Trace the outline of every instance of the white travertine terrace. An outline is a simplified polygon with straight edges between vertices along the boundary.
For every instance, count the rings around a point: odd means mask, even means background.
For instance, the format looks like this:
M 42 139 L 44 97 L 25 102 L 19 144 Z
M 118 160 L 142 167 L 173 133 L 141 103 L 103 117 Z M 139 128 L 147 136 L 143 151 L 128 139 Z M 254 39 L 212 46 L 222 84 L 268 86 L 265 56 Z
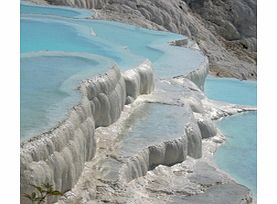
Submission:
M 148 94 L 152 92 L 154 88 L 154 78 L 152 69 L 148 68 L 150 67 L 150 61 L 146 60 L 145 63 L 141 64 L 138 68 L 125 71 L 123 75 L 124 76 L 125 84 L 126 84 L 127 104 L 131 102 L 139 96 L 139 95 L 144 94 Z
M 95 156 L 96 144 L 94 137 L 95 128 L 102 126 L 108 126 L 118 119 L 125 105 L 135 100 L 139 95 L 151 93 L 154 89 L 154 76 L 150 61 L 146 61 L 134 69 L 126 71 L 122 74 L 119 69 L 115 66 L 104 74 L 83 82 L 80 87 L 82 95 L 81 102 L 71 110 L 67 119 L 63 121 L 56 127 L 47 132 L 22 143 L 21 148 L 21 193 L 32 191 L 30 184 L 39 184 L 49 182 L 56 189 L 62 192 L 68 191 L 75 185 L 83 170 L 85 163 L 90 160 Z M 125 171 L 125 178 L 127 181 L 145 174 L 149 169 L 161 164 L 174 164 L 185 160 L 187 155 L 197 158 L 201 157 L 201 134 L 196 122 L 189 121 L 186 126 L 185 131 L 186 136 L 170 141 L 166 141 L 161 145 L 153 146 L 148 148 L 147 155 L 149 161 L 145 170 L 138 175 L 131 175 L 127 176 L 128 168 Z M 199 68 L 194 76 L 198 73 L 200 73 L 199 77 L 190 78 L 201 86 L 206 76 L 208 65 Z M 156 154 L 158 146 L 161 146 L 161 151 L 162 157 Z M 179 155 L 175 159 L 175 155 Z
M 146 61 L 136 68 L 122 73 L 115 65 L 106 73 L 82 82 L 80 88 L 82 95 L 80 103 L 71 110 L 67 119 L 63 121 L 56 127 L 21 144 L 21 193 L 31 193 L 32 189 L 29 184 L 51 183 L 55 189 L 64 192 L 71 191 L 79 193 L 83 190 L 79 185 L 88 180 L 93 183 L 95 179 L 82 175 L 86 162 L 91 161 L 96 153 L 98 143 L 95 142 L 96 127 L 110 127 L 119 119 L 125 104 L 131 103 L 142 94 L 149 94 L 143 103 L 153 103 L 179 107 L 184 113 L 183 133 L 167 139 L 163 139 L 155 144 L 145 144 L 135 154 L 125 155 L 125 159 L 118 161 L 112 157 L 95 159 L 104 171 L 99 173 L 106 182 L 115 182 L 123 186 L 128 186 L 131 181 L 147 174 L 151 170 L 159 165 L 171 166 L 184 161 L 187 157 L 202 158 L 202 138 L 208 138 L 216 135 L 217 131 L 212 120 L 226 113 L 220 110 L 219 105 L 208 102 L 202 91 L 208 71 L 208 61 L 207 59 L 194 71 L 186 75 L 166 80 L 156 80 L 157 84 L 154 91 L 154 76 L 150 61 Z M 230 107 L 230 114 L 244 110 L 240 108 Z M 108 134 L 107 140 L 114 141 L 117 136 Z M 50 197 L 46 203 L 52 203 L 57 200 Z M 29 203 L 26 199 L 21 196 L 21 203 Z M 89 191 L 95 192 L 94 188 L 88 188 Z M 88 200 L 96 199 L 88 196 Z M 121 154 L 114 154 L 115 158 Z M 229 106 L 224 106 L 227 111 Z
M 150 93 L 154 87 L 154 82 L 152 69 L 149 61 L 146 61 L 145 64 L 140 66 L 132 71 L 130 77 L 127 71 L 123 76 L 118 68 L 114 66 L 107 73 L 98 76 L 91 80 L 87 80 L 81 84 L 80 89 L 82 95 L 81 102 L 70 111 L 67 119 L 63 121 L 56 127 L 45 133 L 33 138 L 28 141 L 21 144 L 21 170 L 20 174 L 21 180 L 21 193 L 26 193 L 31 191 L 29 183 L 39 185 L 43 183 L 52 183 L 54 188 L 62 192 L 70 190 L 77 181 L 82 172 L 86 161 L 90 160 L 95 156 L 96 144 L 94 137 L 95 128 L 101 126 L 107 126 L 113 123 L 119 118 L 125 104 L 126 98 L 130 92 L 126 96 L 126 88 L 125 79 L 134 85 L 133 90 L 137 95 Z M 21 202 L 27 202 L 23 197 Z
M 224 184 L 221 183 L 222 174 L 215 172 L 210 176 L 205 174 L 205 178 L 213 180 L 213 186 L 208 186 L 203 189 L 201 185 L 201 176 L 196 183 L 190 182 L 189 176 L 193 171 L 182 174 L 179 179 L 186 180 L 186 183 L 176 183 L 173 176 L 167 177 L 170 170 L 176 166 L 206 161 L 209 156 L 208 151 L 212 154 L 215 146 L 219 145 L 223 141 L 212 120 L 229 115 L 248 110 L 256 110 L 254 108 L 222 103 L 208 100 L 198 86 L 184 76 L 172 79 L 155 80 L 155 89 L 151 94 L 139 96 L 133 103 L 127 106 L 119 120 L 107 127 L 102 127 L 96 130 L 95 135 L 97 142 L 97 156 L 87 163 L 77 184 L 58 201 L 62 204 L 75 203 L 88 203 L 92 202 L 99 203 L 107 202 L 140 203 L 168 203 L 168 199 L 172 199 L 172 203 L 181 198 L 188 199 L 197 204 L 202 195 L 211 197 L 217 194 L 210 190 L 223 188 L 228 186 L 228 190 L 239 189 L 236 199 L 242 199 L 251 200 L 248 189 L 227 178 Z M 159 172 L 156 180 L 152 183 L 152 178 L 160 168 L 166 168 L 165 173 Z M 169 185 L 171 190 L 161 190 L 166 195 L 160 201 L 160 189 L 166 189 Z M 208 167 L 205 166 L 200 170 L 202 175 Z M 183 188 L 187 189 L 180 196 L 175 190 L 181 193 Z M 152 187 L 150 191 L 148 188 L 148 180 Z M 210 140 L 215 145 L 206 145 Z M 166 129 L 177 130 L 172 132 Z M 183 203 L 181 200 L 175 203 Z M 181 172 L 188 170 L 184 168 Z M 190 196 L 186 196 L 187 191 Z
M 82 96 L 80 104 L 74 107 L 69 114 L 68 118 L 50 131 L 23 143 L 21 147 L 21 193 L 32 191 L 28 183 L 37 184 L 50 182 L 56 189 L 63 192 L 73 189 L 78 180 L 82 180 L 73 192 L 77 195 L 86 195 L 81 198 L 89 201 L 96 199 L 92 195 L 98 194 L 97 189 L 91 188 L 90 184 L 98 178 L 82 178 L 86 162 L 92 160 L 97 150 L 95 136 L 97 127 L 109 127 L 119 119 L 125 104 L 130 104 L 142 94 L 148 94 L 154 91 L 154 97 L 161 99 L 163 92 L 155 92 L 153 71 L 150 62 L 146 61 L 137 68 L 121 73 L 119 69 L 114 67 L 104 74 L 82 83 L 80 89 Z M 116 170 L 116 184 L 130 185 L 131 181 L 145 175 L 149 177 L 146 173 L 160 164 L 170 166 L 185 160 L 187 156 L 198 158 L 202 157 L 202 149 L 206 143 L 201 141 L 219 134 L 212 120 L 229 114 L 246 111 L 238 107 L 212 103 L 200 94 L 204 87 L 205 79 L 208 73 L 208 59 L 206 58 L 202 64 L 193 71 L 185 75 L 166 82 L 180 81 L 184 89 L 184 94 L 177 93 L 178 97 L 174 95 L 168 98 L 185 109 L 185 115 L 184 134 L 179 137 L 146 146 L 140 151 L 123 161 L 112 160 L 121 163 L 119 168 L 109 164 L 103 167 L 106 172 L 109 167 L 112 174 Z M 55 3 L 88 8 L 101 9 L 109 1 L 93 0 L 62 0 Z M 171 22 L 167 22 L 167 16 L 155 15 L 161 17 L 161 24 L 169 25 L 173 31 L 179 29 Z M 105 198 L 110 196 L 116 199 L 109 191 L 103 191 L 97 196 Z M 104 182 L 113 184 L 114 180 L 109 178 L 100 177 Z M 175 92 L 169 87 L 167 91 L 163 90 L 165 95 Z M 122 194 L 126 193 L 126 189 L 130 190 L 131 188 L 116 189 Z M 162 103 L 169 104 L 166 100 L 157 100 L 156 103 Z M 96 162 L 101 167 L 101 159 L 96 158 Z M 135 3 L 130 3 L 130 7 L 138 8 Z M 46 203 L 52 203 L 56 200 L 48 199 Z M 24 198 L 20 198 L 22 203 L 28 203 Z M 82 183 L 88 182 L 89 184 L 83 188 Z M 194 199 L 199 197 L 188 196 L 188 199 Z M 109 135 L 108 140 L 115 136 Z M 232 188 L 238 188 L 234 183 Z M 196 85 L 190 86 L 191 81 Z M 206 194 L 201 191 L 200 196 Z M 141 13 L 145 13 L 143 7 Z M 154 9 L 150 13 L 156 13 Z M 78 199 L 75 203 L 79 203 Z
M 208 59 L 206 56 L 204 60 L 201 64 L 197 69 L 189 73 L 186 77 L 196 84 L 203 92 L 204 89 L 204 85 L 207 74 L 208 76 L 209 68 L 209 64 Z
M 119 168 L 119 179 L 120 183 L 125 183 L 142 176 L 146 175 L 147 171 L 151 170 L 160 165 L 170 166 L 185 161 L 188 155 L 196 159 L 202 157 L 202 143 L 201 134 L 194 117 L 192 112 L 189 106 L 179 106 L 162 104 L 161 106 L 170 106 L 173 108 L 178 108 L 179 112 L 183 114 L 183 118 L 180 118 L 180 120 L 183 124 L 183 131 L 180 135 L 172 136 L 168 138 L 160 138 L 161 142 L 156 144 L 149 144 L 144 147 L 141 151 L 136 154 L 131 156 L 125 161 L 123 163 L 121 168 Z M 164 111 L 170 111 L 166 109 L 159 107 L 161 112 Z M 128 157 L 128 155 L 124 155 L 124 157 Z

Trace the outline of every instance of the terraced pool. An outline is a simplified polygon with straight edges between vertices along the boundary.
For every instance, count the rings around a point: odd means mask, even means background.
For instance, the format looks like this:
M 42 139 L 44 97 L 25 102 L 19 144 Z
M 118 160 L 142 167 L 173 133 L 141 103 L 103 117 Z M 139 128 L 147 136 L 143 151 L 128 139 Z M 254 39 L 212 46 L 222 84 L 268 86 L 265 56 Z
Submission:
M 112 66 L 110 64 L 117 64 L 121 70 L 125 70 L 133 68 L 143 62 L 146 58 L 150 59 L 153 64 L 154 70 L 156 77 L 164 78 L 187 73 L 198 67 L 205 58 L 200 51 L 187 48 L 171 46 L 168 42 L 185 38 L 184 36 L 172 33 L 149 30 L 130 25 L 120 23 L 105 21 L 86 19 L 88 15 L 88 11 L 79 9 L 55 7 L 49 6 L 45 7 L 28 4 L 21 4 L 21 122 L 21 138 L 26 139 L 31 137 L 44 131 L 63 118 L 72 105 L 78 103 L 78 92 L 76 89 L 81 80 L 92 76 L 98 73 L 102 73 Z M 89 54 L 93 54 L 93 61 L 89 55 Z

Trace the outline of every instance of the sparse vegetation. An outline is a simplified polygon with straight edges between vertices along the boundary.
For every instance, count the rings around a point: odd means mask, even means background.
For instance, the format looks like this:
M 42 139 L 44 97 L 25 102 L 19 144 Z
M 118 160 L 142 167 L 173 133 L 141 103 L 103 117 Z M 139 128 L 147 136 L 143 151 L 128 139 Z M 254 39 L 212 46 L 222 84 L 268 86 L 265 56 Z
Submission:
M 36 190 L 29 194 L 25 193 L 24 192 L 24 197 L 25 197 L 31 201 L 32 203 L 33 204 L 39 204 L 44 203 L 47 197 L 52 196 L 60 196 L 64 195 L 62 193 L 58 191 L 53 189 L 53 185 L 51 185 L 48 183 L 44 184 L 40 185 L 42 186 L 36 186 L 38 185 L 29 184 Z

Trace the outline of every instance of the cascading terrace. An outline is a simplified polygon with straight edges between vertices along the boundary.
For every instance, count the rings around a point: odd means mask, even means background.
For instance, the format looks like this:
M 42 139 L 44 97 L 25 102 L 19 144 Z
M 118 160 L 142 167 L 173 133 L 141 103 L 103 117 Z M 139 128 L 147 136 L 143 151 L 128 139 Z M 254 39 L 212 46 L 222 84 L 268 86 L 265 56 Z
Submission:
M 108 127 L 119 119 L 125 104 L 133 104 L 139 96 L 143 94 L 148 94 L 154 91 L 154 76 L 150 61 L 146 61 L 134 69 L 128 70 L 123 73 L 115 66 L 104 74 L 95 77 L 82 82 L 79 88 L 81 95 L 81 102 L 69 112 L 68 117 L 57 126 L 49 131 L 22 143 L 21 148 L 21 193 L 28 193 L 33 192 L 29 184 L 39 185 L 43 183 L 48 183 L 52 184 L 54 188 L 62 192 L 70 191 L 75 185 L 82 174 L 86 162 L 92 160 L 96 154 L 97 144 L 95 137 L 96 128 L 101 127 Z M 161 89 L 155 90 L 154 97 L 160 98 L 154 104 L 149 105 L 157 108 L 161 103 L 169 104 L 169 111 L 173 108 L 177 108 L 179 112 L 185 114 L 176 119 L 180 121 L 179 127 L 183 127 L 179 135 L 169 134 L 167 138 L 161 138 L 157 140 L 153 140 L 153 144 L 146 144 L 132 155 L 125 155 L 126 159 L 119 168 L 111 169 L 112 175 L 115 170 L 120 183 L 126 183 L 138 177 L 143 176 L 150 170 L 161 164 L 164 165 L 173 165 L 181 162 L 185 160 L 187 156 L 199 159 L 202 155 L 202 143 L 201 138 L 204 138 L 202 127 L 209 129 L 210 123 L 201 123 L 195 119 L 193 114 L 194 109 L 203 110 L 203 106 L 193 103 L 199 99 L 195 99 L 192 103 L 177 102 L 183 100 L 179 96 L 188 97 L 182 93 L 184 92 L 184 87 L 180 86 L 175 94 L 175 86 L 169 86 L 157 79 L 158 84 L 165 86 Z M 164 72 L 166 68 L 170 68 L 174 67 L 173 73 L 178 73 L 185 66 L 184 75 L 173 77 L 177 80 L 186 78 L 197 84 L 192 86 L 194 90 L 200 89 L 203 90 L 205 79 L 208 73 L 208 59 L 201 54 L 201 52 L 195 50 L 191 52 L 193 60 L 200 59 L 204 61 L 188 62 L 188 67 L 179 63 L 173 65 L 171 61 L 165 57 L 158 60 L 154 61 L 155 67 L 159 73 L 162 73 L 167 76 Z M 172 55 L 181 57 L 186 53 L 190 53 L 188 49 L 170 46 L 163 41 L 160 42 L 158 41 L 150 46 L 165 51 L 172 61 Z M 46 203 L 51 203 L 57 200 L 53 198 L 49 198 Z M 21 197 L 21 202 L 26 202 L 25 198 Z M 168 37 L 168 40 L 176 38 Z M 162 105 L 162 109 L 168 105 Z M 159 47 L 162 43 L 164 47 Z M 199 65 L 194 67 L 194 63 Z M 172 102 L 165 102 L 167 100 Z
M 38 184 L 47 183 L 53 184 L 54 188 L 62 192 L 70 190 L 77 181 L 82 172 L 85 162 L 93 158 L 95 154 L 96 145 L 94 137 L 95 128 L 101 126 L 108 126 L 119 118 L 126 101 L 126 97 L 132 97 L 142 94 L 148 94 L 153 90 L 154 86 L 153 72 L 149 61 L 147 61 L 140 66 L 132 71 L 132 75 L 126 73 L 124 78 L 119 69 L 115 66 L 106 73 L 86 81 L 81 84 L 80 89 L 82 94 L 81 101 L 78 105 L 73 107 L 67 119 L 62 122 L 56 127 L 47 132 L 32 138 L 28 141 L 21 144 L 21 192 L 26 193 L 31 191 L 30 183 L 38 185 Z M 134 94 L 129 96 L 126 87 L 125 78 L 128 83 L 132 83 Z
M 76 105 L 67 112 L 66 118 L 50 130 L 21 143 L 20 166 L 21 203 L 29 203 L 23 194 L 33 192 L 34 188 L 30 184 L 39 185 L 49 183 L 55 189 L 65 194 L 61 198 L 47 197 L 45 203 L 53 203 L 57 201 L 62 204 L 101 202 L 119 203 L 148 202 L 168 203 L 171 199 L 172 203 L 184 203 L 183 199 L 192 200 L 218 193 L 211 188 L 220 189 L 224 186 L 218 172 L 206 174 L 196 175 L 196 182 L 190 179 L 192 168 L 182 168 L 176 173 L 176 166 L 184 166 L 203 161 L 223 140 L 213 121 L 219 118 L 255 108 L 222 103 L 209 100 L 203 92 L 205 80 L 209 71 L 209 63 L 207 58 L 200 50 L 197 44 L 184 36 L 168 32 L 161 32 L 115 22 L 89 19 L 92 13 L 88 10 L 47 6 L 35 6 L 23 3 L 21 16 L 22 26 L 21 66 L 24 80 L 21 95 L 30 100 L 22 100 L 22 107 L 33 112 L 25 111 L 22 118 L 29 118 L 33 121 L 37 121 L 46 130 L 64 114 L 64 109 L 71 107 L 78 101 Z M 111 3 L 105 0 L 96 0 L 58 1 L 47 0 L 48 3 L 52 3 L 85 8 L 101 8 Z M 241 186 L 236 200 L 250 200 L 248 189 Z M 28 135 L 43 131 L 33 123 L 28 125 Z M 166 25 L 175 26 L 167 18 L 167 14 L 154 19 Z M 230 190 L 239 186 L 231 179 L 224 179 L 225 184 L 231 183 Z M 76 83 L 87 77 L 78 87 L 78 93 L 75 93 Z M 130 0 L 130 7 L 143 8 Z M 99 11 L 94 10 L 94 18 L 98 18 Z M 30 81 L 35 73 L 38 78 Z M 151 179 L 157 176 L 156 183 Z M 125 71 L 131 67 L 137 68 Z M 65 106 L 62 111 L 59 106 Z M 110 69 L 103 73 L 108 66 Z M 208 185 L 204 184 L 209 179 Z M 230 200 L 234 200 L 231 195 Z M 209 146 L 210 141 L 213 145 Z
M 49 183 L 53 185 L 58 191 L 65 192 L 73 188 L 82 173 L 85 163 L 90 160 L 95 156 L 96 148 L 96 142 L 94 136 L 95 128 L 108 126 L 115 122 L 119 117 L 125 105 L 135 101 L 138 96 L 142 94 L 150 94 L 154 89 L 154 76 L 150 61 L 146 61 L 135 69 L 126 71 L 122 74 L 116 66 L 112 67 L 109 71 L 104 74 L 82 82 L 79 89 L 82 95 L 81 101 L 78 105 L 73 107 L 67 119 L 62 122 L 56 127 L 47 132 L 22 143 L 21 148 L 21 192 L 31 192 L 30 181 L 34 184 Z M 179 138 L 167 141 L 161 138 L 164 141 L 160 144 L 155 143 L 147 147 L 131 159 L 126 160 L 126 163 L 122 167 L 117 169 L 121 181 L 125 182 L 144 175 L 147 171 L 160 164 L 171 165 L 184 161 L 187 155 L 196 158 L 201 157 L 201 132 L 194 117 L 190 118 L 187 114 L 186 119 L 185 128 Z M 196 73 L 200 73 L 196 80 L 201 82 L 200 77 L 206 77 L 208 62 L 206 59 L 206 65 L 200 67 Z M 148 161 L 144 163 L 135 159 L 140 157 Z M 162 92 L 156 91 L 155 96 L 162 96 Z M 50 198 L 46 201 L 50 203 L 54 202 L 54 198 Z M 161 97 L 166 100 L 172 97 Z M 171 92 L 164 92 L 167 96 Z M 179 91 L 176 95 L 181 95 Z M 129 173 L 131 172 L 141 172 L 139 173 Z M 189 73 L 186 77 L 190 77 Z M 192 116 L 192 112 L 188 115 Z

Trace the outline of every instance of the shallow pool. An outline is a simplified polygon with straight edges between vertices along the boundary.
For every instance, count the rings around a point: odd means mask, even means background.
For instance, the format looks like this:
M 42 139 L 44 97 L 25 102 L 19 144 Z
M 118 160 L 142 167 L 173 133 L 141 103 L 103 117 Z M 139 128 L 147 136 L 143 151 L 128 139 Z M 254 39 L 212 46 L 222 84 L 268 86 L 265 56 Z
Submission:
M 119 154 L 123 157 L 127 157 L 132 156 L 137 154 L 144 149 L 152 145 L 157 145 L 162 143 L 162 142 L 180 138 L 184 135 L 184 129 L 185 119 L 185 111 L 183 107 L 170 105 L 160 104 L 155 104 L 147 103 L 142 105 L 133 112 L 127 120 L 123 127 L 123 131 L 120 136 L 121 141 L 118 148 Z
M 217 125 L 222 132 L 226 137 L 226 142 L 216 151 L 215 160 L 219 167 L 224 170 L 241 183 L 250 188 L 252 192 L 256 195 L 257 191 L 257 112 L 248 112 L 224 118 L 216 123 Z M 205 88 L 205 92 L 208 97 L 215 100 L 219 100 L 231 103 L 247 105 L 257 105 L 257 83 L 254 81 L 240 81 L 236 79 L 218 78 L 209 76 L 206 81 Z
M 105 61 L 107 67 L 112 66 L 113 62 L 108 59 L 99 56 L 89 55 L 68 54 L 63 52 L 49 53 L 43 52 L 45 53 L 35 53 L 21 55 L 21 82 L 20 86 L 21 98 L 20 103 L 21 107 L 20 111 L 21 125 L 21 139 L 24 139 L 31 135 L 37 134 L 50 128 L 65 117 L 65 113 L 70 110 L 68 109 L 79 102 L 80 96 L 77 88 L 81 80 L 91 77 L 102 70 L 100 63 L 104 64 Z
M 247 185 L 256 196 L 257 190 L 257 112 L 249 112 L 229 117 L 222 120 L 217 123 L 222 132 L 227 138 L 226 143 L 221 147 L 217 150 L 215 159 L 220 168 L 224 169 L 225 171 L 229 173 L 242 184 Z

